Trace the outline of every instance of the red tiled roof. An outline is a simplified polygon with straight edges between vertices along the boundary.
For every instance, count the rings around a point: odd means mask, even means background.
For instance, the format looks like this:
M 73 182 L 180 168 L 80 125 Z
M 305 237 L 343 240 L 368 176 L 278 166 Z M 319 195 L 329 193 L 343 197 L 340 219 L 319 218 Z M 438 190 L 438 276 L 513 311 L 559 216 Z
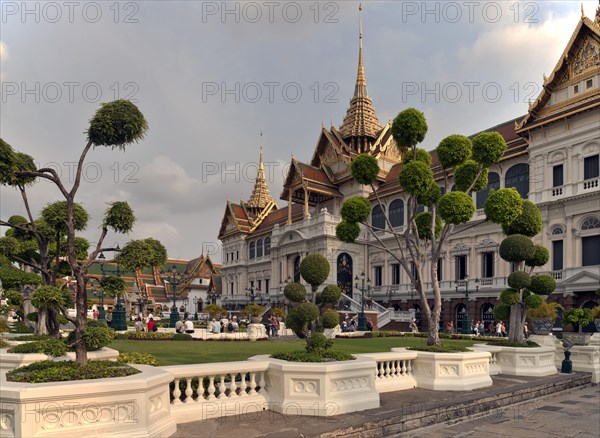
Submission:
M 283 225 L 287 223 L 288 217 L 288 206 L 286 206 L 270 213 L 262 222 L 252 234 L 254 236 L 266 233 L 271 231 L 275 224 Z M 299 204 L 292 204 L 292 222 L 297 222 L 303 218 L 303 206 Z

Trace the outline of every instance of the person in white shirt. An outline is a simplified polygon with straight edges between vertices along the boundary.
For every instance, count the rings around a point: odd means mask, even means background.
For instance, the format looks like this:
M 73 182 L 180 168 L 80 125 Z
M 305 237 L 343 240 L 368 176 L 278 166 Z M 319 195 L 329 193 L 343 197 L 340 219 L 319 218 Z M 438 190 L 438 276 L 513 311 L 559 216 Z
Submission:
M 185 322 L 185 332 L 189 334 L 194 333 L 194 327 L 193 323 L 189 317 Z

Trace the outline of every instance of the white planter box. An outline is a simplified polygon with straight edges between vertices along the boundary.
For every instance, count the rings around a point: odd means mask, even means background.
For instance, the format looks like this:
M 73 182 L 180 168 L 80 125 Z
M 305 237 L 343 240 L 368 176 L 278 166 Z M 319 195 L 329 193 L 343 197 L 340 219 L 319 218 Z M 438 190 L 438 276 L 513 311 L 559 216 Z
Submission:
M 105 436 L 120 437 L 166 437 L 176 432 L 176 425 L 170 414 L 169 383 L 173 380 L 171 373 L 162 369 L 143 365 L 135 365 L 142 373 L 132 376 L 119 378 L 33 384 L 8 382 L 2 373 L 2 391 L 0 407 L 0 435 L 7 438 L 18 437 L 63 437 L 90 436 L 101 437 Z
M 557 370 L 555 360 L 556 349 L 553 347 L 537 347 L 533 348 L 517 347 L 508 347 L 500 346 L 500 352 L 497 353 L 498 360 L 497 361 L 501 368 L 501 374 L 520 376 L 546 376 L 556 374 Z
M 482 351 L 489 352 L 491 356 L 489 362 L 489 372 L 490 376 L 501 374 L 501 368 L 496 360 L 498 360 L 497 355 L 500 350 L 499 346 L 495 346 L 484 344 L 474 344 L 470 349 L 481 352 Z
M 490 377 L 489 364 L 491 353 L 486 351 L 459 353 L 440 353 L 416 351 L 417 357 L 413 361 L 413 372 L 418 387 L 432 390 L 451 391 L 460 391 L 471 390 L 491 386 L 492 381 Z M 405 349 L 392 348 L 392 351 L 402 351 Z
M 380 406 L 379 394 L 375 386 L 375 374 L 376 364 L 375 360 L 368 358 L 360 358 L 350 361 L 318 363 L 305 363 L 291 362 L 270 358 L 264 354 L 249 359 L 269 362 L 266 374 L 266 389 L 269 396 L 269 409 L 287 415 L 330 416 L 376 408 Z
M 573 367 L 573 371 L 584 372 L 588 372 L 592 373 L 592 383 L 596 384 L 600 383 L 600 346 L 589 345 L 587 346 L 574 346 L 570 349 L 571 355 L 570 359 L 571 359 Z
M 6 371 L 23 366 L 29 365 L 35 362 L 50 360 L 60 361 L 65 360 L 75 360 L 75 352 L 68 352 L 66 356 L 58 357 L 53 357 L 38 353 L 7 353 L 7 349 L 0 349 L 0 370 Z M 96 351 L 87 352 L 88 360 L 108 360 L 115 361 L 120 353 L 116 350 L 105 347 Z

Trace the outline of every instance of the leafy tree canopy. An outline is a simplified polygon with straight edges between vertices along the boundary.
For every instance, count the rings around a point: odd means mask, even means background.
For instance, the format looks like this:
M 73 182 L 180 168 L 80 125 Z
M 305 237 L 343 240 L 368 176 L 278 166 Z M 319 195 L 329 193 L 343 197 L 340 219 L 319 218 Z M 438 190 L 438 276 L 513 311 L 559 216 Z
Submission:
M 330 267 L 328 260 L 323 256 L 319 254 L 308 254 L 302 261 L 300 265 L 300 273 L 303 279 L 309 284 L 314 287 L 323 283 L 329 275 Z
M 475 206 L 471 196 L 463 192 L 450 192 L 441 197 L 438 206 L 440 215 L 445 222 L 453 224 L 460 224 L 468 222 L 472 217 L 475 211 Z
M 451 168 L 463 163 L 472 155 L 472 144 L 470 139 L 464 136 L 456 134 L 453 134 L 443 139 L 439 144 L 437 150 L 437 154 L 441 164 L 445 168 Z
M 354 179 L 361 184 L 368 185 L 375 181 L 379 172 L 379 166 L 376 158 L 368 154 L 362 154 L 355 157 L 351 164 L 351 173 Z
M 132 209 L 126 201 L 118 201 L 110 204 L 105 213 L 103 227 L 109 228 L 118 233 L 126 234 L 130 232 L 136 219 Z
M 507 148 L 506 143 L 502 135 L 497 132 L 482 132 L 473 138 L 473 150 L 472 155 L 473 159 L 484 167 L 488 167 L 494 164 L 497 164 L 503 155 Z
M 542 219 L 540 211 L 535 204 L 527 200 L 522 200 L 522 214 L 508 224 L 502 224 L 503 231 L 506 235 L 521 234 L 529 237 L 533 237 L 541 232 L 542 228 Z
M 399 113 L 393 121 L 391 131 L 392 131 L 392 135 L 400 151 L 404 151 L 415 146 L 423 141 L 428 129 L 427 123 L 423 113 L 413 108 L 409 108 Z
M 342 220 L 336 227 L 336 236 L 341 242 L 351 243 L 355 241 L 359 237 L 360 233 L 360 227 L 358 223 L 352 223 Z
M 67 201 L 58 201 L 49 204 L 41 211 L 41 216 L 45 223 L 57 233 L 64 233 L 67 229 Z M 80 204 L 76 203 L 73 206 L 73 214 L 75 230 L 85 230 L 86 227 L 89 220 L 89 214 Z
M 90 121 L 88 132 L 88 140 L 93 144 L 97 146 L 109 146 L 114 149 L 115 148 L 124 149 L 126 145 L 140 141 L 145 135 L 148 129 L 147 121 L 139 109 L 131 102 L 127 100 L 118 100 L 108 103 L 102 103 L 101 106 Z
M 487 219 L 498 224 L 509 224 L 520 216 L 523 211 L 523 201 L 518 191 L 514 188 L 504 188 L 496 191 L 492 189 L 484 205 L 484 209 Z
M 348 199 L 343 203 L 341 210 L 341 215 L 344 220 L 348 222 L 353 223 L 365 222 L 369 215 L 371 211 L 371 205 L 368 200 L 363 197 L 359 196 L 355 196 Z

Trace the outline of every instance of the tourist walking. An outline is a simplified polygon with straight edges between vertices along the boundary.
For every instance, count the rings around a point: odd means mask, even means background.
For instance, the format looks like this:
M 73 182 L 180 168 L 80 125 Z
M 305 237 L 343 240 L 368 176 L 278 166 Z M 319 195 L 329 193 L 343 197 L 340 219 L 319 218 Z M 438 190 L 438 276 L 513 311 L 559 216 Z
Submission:
M 276 317 L 272 315 L 271 320 L 271 336 L 273 337 L 278 337 L 279 323 Z
M 530 334 L 529 331 L 528 326 L 526 321 L 524 324 L 523 330 L 525 339 L 528 339 Z
M 507 335 L 507 330 L 505 325 L 502 321 L 501 327 L 502 333 L 502 337 L 506 337 Z
M 135 325 L 134 325 L 136 333 L 137 332 L 144 331 L 143 323 L 142 320 L 138 317 L 137 319 L 136 317 Z
M 497 337 L 501 337 L 503 336 L 502 331 L 503 333 L 503 323 L 502 321 L 498 321 L 498 322 L 496 325 L 496 335 Z
M 369 317 L 367 320 L 367 329 L 368 331 L 372 331 L 373 329 L 373 323 Z

